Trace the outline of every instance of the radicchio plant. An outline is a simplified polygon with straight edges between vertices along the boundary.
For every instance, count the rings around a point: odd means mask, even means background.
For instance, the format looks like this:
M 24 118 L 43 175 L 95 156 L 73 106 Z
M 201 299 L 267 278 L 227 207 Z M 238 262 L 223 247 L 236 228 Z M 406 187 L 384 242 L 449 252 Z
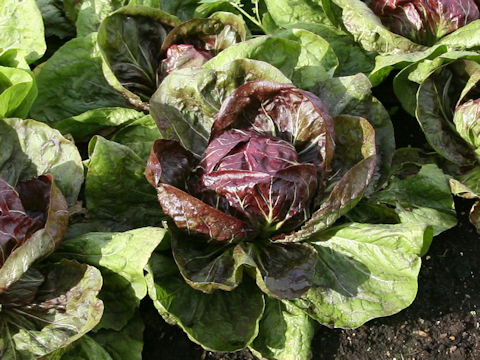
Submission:
M 392 31 L 406 37 L 419 44 L 428 45 L 432 45 L 442 37 L 475 20 L 480 18 L 478 3 L 473 0 L 368 0 L 367 3 L 377 16 L 379 16 L 383 24 Z
M 246 32 L 243 20 L 234 14 L 221 12 L 215 13 L 207 18 L 196 18 L 183 23 L 177 18 L 159 9 L 138 5 L 128 5 L 117 10 L 104 19 L 99 29 L 98 38 L 98 44 L 103 56 L 105 76 L 111 85 L 122 93 L 135 106 L 143 110 L 148 107 L 146 103 L 162 81 L 170 72 L 176 69 L 188 67 L 199 67 L 220 51 L 233 44 L 245 40 Z
M 226 258 L 243 253 L 260 272 L 258 284 L 266 293 L 279 298 L 298 298 L 311 286 L 316 262 L 316 250 L 302 241 L 332 223 L 360 199 L 372 177 L 376 162 L 373 128 L 361 118 L 342 119 L 350 124 L 352 133 L 359 123 L 365 124 L 365 145 L 364 156 L 357 165 L 345 160 L 332 175 L 335 150 L 335 124 L 321 100 L 310 92 L 301 90 L 292 85 L 256 80 L 240 86 L 224 101 L 212 127 L 209 142 L 200 160 L 177 141 L 164 139 L 157 140 L 151 152 L 146 171 L 147 180 L 157 189 L 159 201 L 165 214 L 173 220 L 175 227 L 212 249 L 204 251 L 215 257 Z M 192 286 L 206 292 L 219 288 L 228 290 L 237 286 L 242 266 L 225 265 L 225 272 L 235 271 L 237 280 L 226 279 L 216 271 L 205 273 L 199 267 L 201 263 L 189 261 L 189 244 L 179 238 L 171 240 L 174 255 L 183 275 Z
M 162 77 L 176 69 L 191 67 L 199 67 L 225 48 L 245 40 L 246 32 L 242 22 L 238 17 L 230 13 L 222 12 L 217 12 L 206 18 L 195 18 L 181 24 L 173 29 L 166 38 L 162 46 L 162 53 L 164 57 L 162 61 L 161 71 Z
M 101 278 L 98 270 L 89 266 L 66 260 L 47 266 L 39 266 L 34 263 L 53 252 L 60 242 L 67 228 L 68 220 L 67 202 L 61 192 L 56 186 L 51 174 L 47 174 L 24 181 L 19 181 L 15 189 L 0 177 L 0 339 L 0 357 L 7 359 L 17 359 L 21 353 L 22 358 L 29 359 L 39 358 L 69 344 L 94 327 L 100 320 L 103 310 L 103 303 L 96 297 L 101 287 Z

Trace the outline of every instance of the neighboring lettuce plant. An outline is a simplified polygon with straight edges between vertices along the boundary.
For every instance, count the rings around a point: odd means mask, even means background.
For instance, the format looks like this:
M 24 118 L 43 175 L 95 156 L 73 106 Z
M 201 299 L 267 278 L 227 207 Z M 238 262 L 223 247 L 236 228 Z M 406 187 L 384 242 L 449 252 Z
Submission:
M 408 38 L 418 44 L 431 46 L 444 36 L 466 25 L 471 22 L 480 18 L 480 13 L 477 5 L 474 0 L 404 0 L 400 1 L 382 0 L 369 0 L 365 1 L 388 29 L 395 33 Z
M 0 3 L 0 25 L 1 29 L 0 44 L 0 65 L 28 69 L 28 65 L 42 57 L 46 49 L 42 16 L 38 8 L 35 0 L 16 1 L 14 0 L 2 0 Z
M 158 9 L 139 5 L 129 5 L 119 9 L 103 20 L 99 30 L 98 41 L 104 60 L 104 68 L 105 76 L 111 85 L 120 92 L 135 106 L 143 110 L 148 109 L 148 101 L 166 75 L 177 68 L 188 67 L 198 67 L 220 51 L 229 46 L 245 39 L 246 31 L 242 19 L 233 14 L 227 13 L 216 13 L 206 19 L 193 19 L 181 24 L 179 19 Z
M 96 297 L 103 282 L 98 269 L 74 261 L 62 260 L 55 263 L 39 262 L 57 248 L 67 229 L 69 216 L 67 207 L 75 203 L 84 176 L 78 151 L 73 144 L 65 139 L 55 130 L 33 120 L 3 119 L 0 123 L 0 140 L 2 144 L 0 159 L 0 337 L 0 356 L 4 359 L 36 359 L 51 353 L 70 344 L 92 329 L 100 320 L 103 310 L 103 302 Z
M 168 35 L 163 43 L 161 52 L 165 57 L 162 61 L 160 72 L 162 77 L 164 77 L 173 70 L 188 67 L 199 67 L 221 51 L 237 43 L 244 41 L 246 37 L 246 29 L 241 19 L 237 16 L 233 14 L 224 12 L 217 12 L 206 18 L 195 18 L 181 24 L 172 30 Z
M 397 83 L 398 93 L 407 88 L 410 94 L 416 94 L 416 99 L 411 99 L 405 95 L 401 98 L 405 107 L 409 110 L 414 109 L 416 117 L 430 146 L 448 163 L 442 165 L 453 177 L 451 181 L 452 192 L 457 195 L 468 198 L 480 198 L 480 157 L 479 144 L 480 104 L 480 64 L 472 60 L 457 59 L 458 54 L 446 54 L 434 62 L 424 61 L 406 68 L 399 76 Z M 480 221 L 479 202 L 473 206 L 470 216 L 471 222 L 480 230 Z M 407 80 L 415 78 L 415 82 Z
M 163 211 L 169 218 L 170 242 L 164 241 L 149 263 L 147 279 L 149 293 L 161 315 L 169 322 L 181 326 L 191 339 L 208 349 L 226 352 L 248 347 L 264 358 L 309 357 L 315 321 L 331 327 L 354 328 L 373 318 L 394 313 L 409 305 L 415 297 L 420 257 L 428 249 L 434 230 L 424 216 L 414 212 L 427 204 L 411 205 L 410 200 L 391 202 L 391 195 L 399 188 L 407 192 L 420 182 L 427 187 L 432 179 L 438 181 L 443 191 L 439 195 L 451 216 L 453 203 L 446 180 L 439 169 L 425 169 L 420 177 L 390 184 L 387 192 L 375 200 L 395 215 L 385 223 L 348 222 L 347 217 L 366 193 L 382 182 L 378 162 L 389 163 L 388 156 L 377 154 L 388 149 L 376 142 L 374 127 L 365 119 L 352 114 L 355 108 L 337 104 L 339 99 L 352 103 L 358 79 L 328 80 L 317 88 L 326 101 L 289 83 L 288 79 L 271 68 L 268 80 L 224 84 L 226 73 L 242 69 L 269 68 L 265 63 L 249 60 L 238 60 L 222 69 L 184 69 L 171 72 L 151 99 L 151 109 L 164 138 L 155 142 L 146 170 L 146 177 L 155 188 Z M 371 99 L 361 108 L 378 120 L 380 111 Z M 387 134 L 378 121 L 379 134 Z M 370 210 L 363 207 L 367 218 Z
M 362 45 L 365 50 L 373 51 L 379 54 L 376 58 L 375 68 L 370 72 L 370 79 L 374 85 L 380 83 L 389 73 L 394 68 L 400 69 L 410 64 L 425 59 L 433 59 L 442 54 L 452 50 L 477 51 L 480 46 L 479 36 L 474 36 L 480 31 L 479 8 L 478 2 L 471 0 L 452 1 L 448 0 L 404 0 L 400 1 L 380 0 L 328 0 L 329 6 L 334 9 L 329 15 L 332 21 L 337 21 L 353 35 L 356 41 Z

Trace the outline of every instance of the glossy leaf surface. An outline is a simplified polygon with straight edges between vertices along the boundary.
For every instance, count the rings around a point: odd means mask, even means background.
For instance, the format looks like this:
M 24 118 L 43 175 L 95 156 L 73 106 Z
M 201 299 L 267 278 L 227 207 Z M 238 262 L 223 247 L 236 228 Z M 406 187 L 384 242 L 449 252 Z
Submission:
M 211 294 L 205 294 L 190 287 L 179 274 L 176 264 L 165 255 L 155 254 L 150 261 L 146 278 L 149 288 L 149 294 L 159 312 L 171 323 L 178 324 L 187 334 L 191 340 L 201 344 L 206 348 L 218 351 L 233 351 L 249 346 L 258 333 L 258 325 L 264 309 L 264 298 L 252 281 L 244 281 L 235 291 L 227 292 L 219 290 Z

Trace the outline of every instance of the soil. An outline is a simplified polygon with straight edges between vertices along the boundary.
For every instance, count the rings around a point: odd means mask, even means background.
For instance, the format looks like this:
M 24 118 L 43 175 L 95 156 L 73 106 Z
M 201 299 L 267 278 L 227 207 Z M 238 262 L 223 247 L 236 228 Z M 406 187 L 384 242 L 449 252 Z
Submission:
M 418 281 L 419 288 L 417 296 L 412 305 L 396 315 L 371 321 L 354 330 L 332 329 L 319 326 L 313 341 L 313 359 L 318 360 L 345 359 L 352 360 L 388 359 L 397 360 L 425 360 L 434 359 L 469 360 L 480 359 L 480 260 L 480 237 L 468 220 L 468 212 L 472 204 L 471 201 L 456 199 L 456 206 L 459 222 L 456 227 L 445 232 L 435 238 L 428 253 L 424 258 Z M 144 338 L 145 342 L 143 356 L 144 360 L 250 360 L 257 359 L 247 350 L 231 353 L 214 353 L 203 349 L 189 340 L 179 328 L 166 324 L 154 308 L 149 300 L 142 302 L 141 309 L 146 325 Z M 397 147 L 403 146 L 428 147 L 415 119 L 409 116 L 400 109 L 391 90 L 386 87 L 380 87 L 374 90 L 386 108 L 390 110 L 395 129 Z M 391 79 L 387 79 L 384 83 L 391 84 Z

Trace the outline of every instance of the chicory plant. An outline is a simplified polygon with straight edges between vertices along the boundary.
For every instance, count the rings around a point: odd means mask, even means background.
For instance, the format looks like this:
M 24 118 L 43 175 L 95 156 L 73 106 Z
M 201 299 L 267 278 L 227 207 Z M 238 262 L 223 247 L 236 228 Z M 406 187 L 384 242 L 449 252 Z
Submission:
M 50 354 L 69 345 L 89 331 L 99 322 L 103 312 L 103 302 L 97 297 L 102 284 L 102 278 L 99 271 L 91 266 L 63 259 L 52 263 L 46 259 L 59 245 L 67 229 L 69 215 L 68 206 L 75 204 L 83 178 L 83 172 L 79 152 L 72 143 L 61 136 L 59 132 L 33 120 L 11 119 L 1 119 L 0 124 L 0 137 L 2 145 L 2 155 L 0 159 L 0 340 L 0 358 L 5 359 L 36 359 Z
M 171 323 L 180 325 L 192 339 L 208 349 L 229 352 L 249 346 L 256 354 L 269 358 L 284 358 L 300 351 L 302 358 L 310 357 L 310 341 L 316 321 L 329 326 L 355 327 L 374 317 L 398 311 L 414 299 L 420 254 L 428 247 L 433 231 L 425 222 L 394 224 L 375 224 L 348 222 L 343 216 L 356 206 L 377 178 L 375 174 L 379 169 L 374 127 L 364 118 L 346 114 L 333 117 L 320 98 L 289 83 L 260 80 L 243 83 L 229 92 L 216 112 L 210 110 L 215 104 L 207 91 L 224 84 L 220 70 L 214 77 L 206 77 L 210 70 L 182 69 L 169 75 L 151 99 L 153 115 L 164 138 L 155 141 L 145 172 L 147 180 L 155 187 L 162 210 L 169 217 L 168 228 L 171 235 L 150 258 L 146 277 L 150 296 L 161 315 Z M 187 75 L 206 85 L 196 96 L 181 89 L 192 84 L 169 88 Z M 274 330 L 278 325 L 285 337 L 279 340 Z M 263 63 L 243 60 L 251 69 Z M 390 285 L 404 283 L 392 294 Z M 304 339 L 294 329 L 301 329 Z

